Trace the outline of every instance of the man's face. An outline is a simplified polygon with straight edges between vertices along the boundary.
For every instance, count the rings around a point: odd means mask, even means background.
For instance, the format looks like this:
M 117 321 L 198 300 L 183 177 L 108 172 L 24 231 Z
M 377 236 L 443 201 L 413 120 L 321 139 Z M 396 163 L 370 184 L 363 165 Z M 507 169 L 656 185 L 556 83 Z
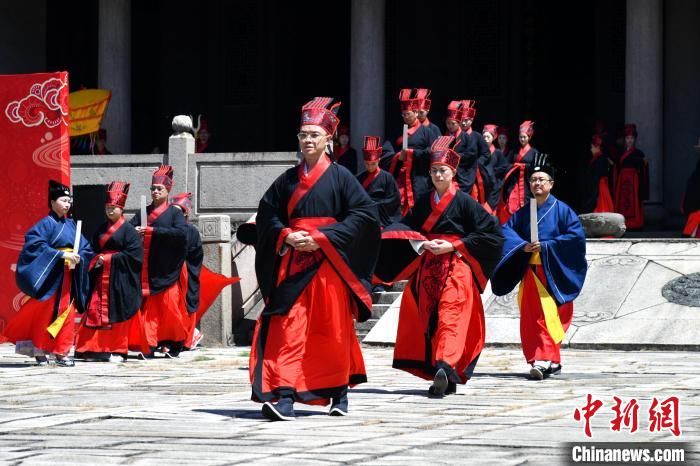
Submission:
M 453 134 L 457 132 L 460 126 L 459 122 L 456 120 L 451 118 L 446 120 L 446 125 L 449 132 Z
M 531 175 L 529 180 L 530 184 L 530 188 L 533 194 L 537 197 L 547 197 L 552 189 L 554 182 L 550 176 L 550 175 L 544 172 L 536 172 Z
M 450 167 L 446 165 L 440 164 L 435 164 L 431 166 L 430 171 L 431 179 L 435 187 L 439 190 L 443 190 L 447 189 L 452 182 L 455 174 L 454 170 Z
M 122 216 L 123 211 L 120 207 L 112 205 L 106 205 L 105 208 L 105 213 L 107 217 L 110 221 L 114 223 L 115 222 Z
M 519 136 L 519 141 L 520 145 L 524 147 L 525 146 L 529 143 L 530 137 L 525 133 L 520 133 Z
M 323 152 L 330 138 L 324 128 L 316 125 L 303 125 L 298 134 L 300 152 L 305 156 L 320 156 Z
M 418 120 L 422 122 L 425 121 L 428 115 L 428 111 L 426 110 L 418 110 L 417 112 L 417 116 Z
M 493 135 L 489 132 L 484 132 L 483 135 L 484 139 L 486 142 L 486 143 L 490 145 L 493 141 Z
M 407 111 L 403 111 L 401 115 L 405 124 L 411 126 L 416 122 L 417 116 L 416 112 L 411 110 Z
M 368 173 L 373 173 L 377 170 L 379 162 L 377 161 L 364 161 L 365 166 Z
M 164 185 L 160 184 L 155 184 L 150 186 L 151 197 L 154 202 L 157 202 L 168 198 L 168 190 Z
M 473 120 L 471 119 L 463 119 L 461 122 L 462 129 L 466 131 L 471 128 Z

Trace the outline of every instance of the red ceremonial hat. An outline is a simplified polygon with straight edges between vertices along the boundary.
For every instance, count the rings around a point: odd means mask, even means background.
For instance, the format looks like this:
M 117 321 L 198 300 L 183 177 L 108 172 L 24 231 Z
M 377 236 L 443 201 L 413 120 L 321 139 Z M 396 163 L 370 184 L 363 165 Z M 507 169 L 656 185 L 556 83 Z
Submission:
M 500 126 L 497 129 L 498 136 L 503 135 L 505 135 L 507 138 L 509 135 L 509 128 L 508 128 Z
M 416 90 L 416 97 L 417 103 L 416 101 L 417 110 L 422 110 L 429 111 L 431 106 L 431 101 L 428 97 L 432 94 L 430 89 L 420 88 Z
M 603 139 L 601 135 L 597 134 L 592 135 L 592 139 L 591 144 L 594 146 L 601 147 L 603 143 Z
M 474 119 L 476 115 L 476 107 L 475 109 L 476 101 L 474 100 L 463 100 L 463 119 Z
M 483 128 L 482 133 L 488 132 L 494 137 L 492 138 L 497 138 L 497 137 L 499 133 L 498 128 L 496 125 L 492 124 L 485 124 Z
M 636 138 L 638 134 L 636 124 L 625 124 L 624 127 L 624 135 L 626 136 L 631 135 L 635 137 Z
M 463 106 L 463 102 L 461 101 L 453 100 L 448 104 L 446 119 L 453 119 L 459 122 L 463 119 L 463 114 L 462 110 Z
M 109 205 L 116 206 L 122 209 L 124 209 L 128 195 L 130 185 L 131 184 L 123 181 L 113 181 L 108 185 L 107 190 L 107 197 L 104 205 Z
M 524 133 L 528 135 L 528 137 L 532 137 L 534 133 L 534 121 L 528 120 L 522 122 L 519 128 L 519 133 Z
M 365 136 L 364 140 L 363 149 L 363 157 L 365 161 L 369 162 L 373 162 L 377 161 L 381 158 L 382 152 L 382 148 L 380 142 L 380 138 L 376 136 Z
M 162 165 L 153 173 L 152 180 L 152 185 L 164 185 L 168 191 L 170 191 L 173 183 L 173 167 L 169 165 Z
M 447 165 L 456 171 L 460 161 L 460 157 L 452 148 L 453 143 L 455 142 L 455 138 L 452 136 L 441 136 L 433 142 L 431 149 L 432 153 L 431 158 L 431 165 L 441 164 L 442 165 Z
M 301 122 L 301 126 L 308 125 L 314 125 L 322 127 L 330 136 L 334 135 L 338 126 L 340 121 L 337 115 L 341 102 L 333 103 L 334 98 L 326 97 L 316 97 L 307 103 L 302 107 Z
M 414 111 L 418 110 L 418 101 L 415 96 L 416 96 L 416 89 L 411 89 L 406 88 L 401 90 L 399 96 L 400 104 L 402 112 L 410 111 Z
M 176 195 L 171 198 L 170 204 L 180 206 L 183 210 L 184 215 L 188 216 L 193 206 L 191 198 L 192 194 L 184 192 Z

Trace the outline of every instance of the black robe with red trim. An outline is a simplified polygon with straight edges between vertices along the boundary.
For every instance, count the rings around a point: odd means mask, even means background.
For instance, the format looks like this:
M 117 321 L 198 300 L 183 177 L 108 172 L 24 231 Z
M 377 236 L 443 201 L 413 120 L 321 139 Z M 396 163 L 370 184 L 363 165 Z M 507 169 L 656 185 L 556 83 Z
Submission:
M 583 167 L 581 167 L 581 171 L 584 175 L 581 179 L 581 185 L 579 189 L 580 201 L 580 213 L 586 213 L 593 212 L 598 202 L 600 182 L 603 177 L 610 179 L 612 162 L 607 155 L 602 153 L 595 158 L 590 156 Z
M 187 279 L 186 302 L 187 310 L 190 314 L 197 311 L 200 303 L 200 274 L 204 256 L 202 243 L 200 234 L 198 229 L 191 224 L 187 223 L 187 254 L 185 259 L 185 263 L 187 270 Z
M 430 157 L 431 155 L 430 148 L 432 144 L 439 135 L 434 133 L 430 128 L 418 123 L 418 129 L 412 134 L 408 134 L 408 148 L 413 150 L 411 169 L 411 179 L 413 187 L 413 200 L 417 199 L 430 189 L 429 182 Z M 394 139 L 394 144 L 388 141 L 384 142 L 382 157 L 380 161 L 380 167 L 392 174 L 398 180 L 399 173 L 405 162 L 397 161 L 394 164 L 394 172 L 391 171 L 392 159 L 399 156 L 402 149 L 402 135 Z
M 377 205 L 381 226 L 384 227 L 394 222 L 400 218 L 400 194 L 395 180 L 389 173 L 384 170 L 378 169 L 380 171 L 372 181 L 365 188 L 370 197 Z M 358 180 L 363 186 L 369 175 L 366 171 L 357 176 Z
M 110 324 L 123 322 L 131 318 L 138 310 L 142 304 L 141 285 L 141 275 L 144 251 L 141 239 L 133 226 L 128 222 L 124 222 L 107 240 L 102 246 L 100 240 L 113 224 L 105 221 L 94 233 L 91 243 L 97 255 L 112 251 L 109 267 L 110 271 L 109 280 L 109 305 L 108 316 Z M 97 281 L 102 279 L 102 275 L 106 269 L 104 266 L 92 268 L 90 274 L 91 294 L 95 292 Z
M 524 199 L 528 199 L 532 197 L 527 178 L 527 167 L 533 163 L 535 156 L 540 153 L 536 148 L 532 147 L 523 155 L 522 159 L 518 160 L 519 154 L 519 150 L 512 150 L 508 158 L 508 169 L 506 170 L 506 174 L 511 170 L 516 162 L 525 164 L 526 168 L 526 171 L 524 183 Z M 513 172 L 503 180 L 501 191 L 501 201 L 507 205 L 510 195 L 514 187 L 519 181 L 517 174 L 517 172 Z
M 148 257 L 148 282 L 151 296 L 165 290 L 177 281 L 185 260 L 187 244 L 187 223 L 181 209 L 170 204 L 162 214 L 158 216 L 150 226 L 154 228 L 149 251 L 145 252 Z M 140 226 L 140 211 L 129 221 L 134 226 Z M 153 209 L 152 204 L 146 207 L 149 215 Z
M 682 204 L 682 213 L 688 215 L 700 209 L 700 159 L 687 182 Z
M 457 182 L 461 190 L 469 194 L 476 180 L 476 171 L 480 162 L 482 166 L 482 177 L 488 177 L 487 183 L 489 186 L 493 184 L 490 180 L 490 175 L 487 176 L 485 166 L 488 163 L 489 151 L 488 145 L 481 134 L 475 131 L 469 133 L 462 131 L 460 135 L 460 140 L 454 149 L 460 156 L 460 162 L 457 171 Z
M 472 269 L 473 274 L 481 292 L 483 292 L 486 282 L 500 259 L 504 239 L 498 221 L 491 215 L 469 195 L 457 189 L 454 198 L 430 230 L 426 232 L 420 230 L 432 212 L 431 199 L 434 194 L 433 190 L 418 200 L 412 212 L 401 221 L 383 229 L 381 251 L 375 274 L 381 280 L 388 283 L 407 278 L 405 275 L 419 257 L 408 240 L 420 240 L 427 233 L 454 234 L 460 236 L 463 247 L 476 262 L 464 258 Z
M 489 204 L 494 210 L 497 206 L 499 201 L 505 175 L 509 167 L 508 161 L 500 149 L 496 149 L 491 154 L 488 161 L 487 166 L 493 181 L 493 185 L 489 194 L 488 199 Z
M 335 218 L 338 222 L 319 227 L 318 231 L 330 242 L 328 251 L 323 246 L 320 250 L 349 288 L 357 304 L 359 322 L 366 320 L 371 316 L 371 300 L 370 295 L 372 275 L 379 250 L 380 228 L 376 206 L 356 179 L 349 171 L 331 163 L 315 184 L 300 200 L 289 217 L 287 209 L 292 195 L 299 184 L 299 166 L 292 167 L 276 179 L 260 201 L 256 219 L 257 240 L 255 265 L 258 282 L 266 305 L 263 311 L 263 316 L 287 313 L 317 272 L 321 263 L 315 263 L 277 284 L 278 270 L 282 256 L 278 255 L 280 233 L 291 226 L 290 219 L 314 217 Z

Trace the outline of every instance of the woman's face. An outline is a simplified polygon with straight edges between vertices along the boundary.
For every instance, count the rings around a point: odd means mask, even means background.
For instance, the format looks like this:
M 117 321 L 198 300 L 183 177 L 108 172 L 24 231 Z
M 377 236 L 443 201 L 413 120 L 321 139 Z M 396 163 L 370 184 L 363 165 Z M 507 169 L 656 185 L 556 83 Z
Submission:
M 630 134 L 625 136 L 625 146 L 628 147 L 632 147 L 635 143 L 635 136 Z
M 349 142 L 349 136 L 346 134 L 340 134 L 338 138 L 339 145 L 344 146 L 348 144 Z
M 484 132 L 483 135 L 484 139 L 486 142 L 486 143 L 490 145 L 493 141 L 493 135 L 489 132 Z
M 505 146 L 507 142 L 508 139 L 506 135 L 504 134 L 499 134 L 497 140 L 499 145 L 501 146 Z
M 105 213 L 108 219 L 113 223 L 117 221 L 122 217 L 123 211 L 120 207 L 112 205 L 106 205 L 105 208 Z
M 449 132 L 453 134 L 457 132 L 460 126 L 459 122 L 457 120 L 453 119 L 447 119 L 446 121 L 446 125 Z
M 525 133 L 520 133 L 519 136 L 519 141 L 520 145 L 524 147 L 525 146 L 529 143 L 530 137 Z
M 51 201 L 51 207 L 54 212 L 60 217 L 65 216 L 69 211 L 72 205 L 72 197 L 68 196 L 63 196 Z

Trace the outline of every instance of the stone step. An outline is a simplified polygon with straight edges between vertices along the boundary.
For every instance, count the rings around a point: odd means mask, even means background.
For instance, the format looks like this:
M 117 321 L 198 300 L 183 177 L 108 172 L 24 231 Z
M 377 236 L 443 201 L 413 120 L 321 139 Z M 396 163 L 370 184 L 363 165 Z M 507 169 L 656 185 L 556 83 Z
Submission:
M 372 311 L 371 315 L 373 319 L 378 319 L 382 317 L 386 311 L 390 308 L 391 304 L 376 304 L 372 306 Z
M 394 302 L 401 294 L 401 292 L 396 292 L 390 291 L 392 292 L 384 292 L 372 293 L 372 300 L 374 304 L 390 304 Z

